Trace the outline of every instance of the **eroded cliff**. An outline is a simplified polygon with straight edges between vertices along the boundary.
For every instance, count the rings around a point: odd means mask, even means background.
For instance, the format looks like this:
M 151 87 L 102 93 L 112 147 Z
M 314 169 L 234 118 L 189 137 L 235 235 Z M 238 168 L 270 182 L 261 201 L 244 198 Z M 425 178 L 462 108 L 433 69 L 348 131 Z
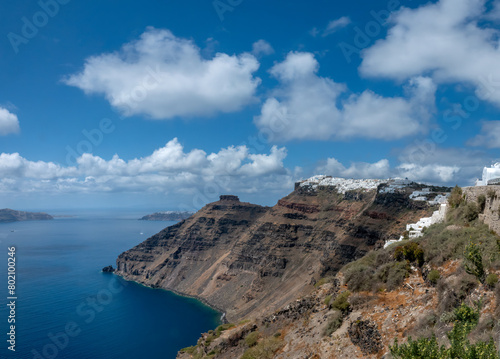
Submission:
M 229 321 L 236 321 L 244 317 L 256 317 L 272 312 L 293 300 L 312 291 L 317 280 L 329 273 L 335 274 L 343 265 L 361 257 L 370 249 L 381 247 L 386 240 L 397 238 L 404 232 L 405 225 L 429 214 L 432 210 L 425 202 L 409 200 L 408 196 L 416 187 L 399 189 L 396 193 L 383 193 L 377 189 L 361 189 L 339 192 L 335 186 L 314 187 L 297 185 L 295 190 L 271 208 L 241 202 L 235 196 L 221 196 L 221 200 L 207 205 L 188 219 L 165 229 L 132 249 L 121 254 L 117 260 L 117 274 L 134 281 L 196 297 L 225 312 Z

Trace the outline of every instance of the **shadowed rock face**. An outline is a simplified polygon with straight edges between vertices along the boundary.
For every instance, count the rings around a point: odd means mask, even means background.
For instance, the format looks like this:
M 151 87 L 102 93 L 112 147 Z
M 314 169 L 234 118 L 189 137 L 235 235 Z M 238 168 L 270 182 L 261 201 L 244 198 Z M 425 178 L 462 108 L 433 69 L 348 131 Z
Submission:
M 0 209 L 0 223 L 14 222 L 19 221 L 42 220 L 50 220 L 55 219 L 46 213 L 38 213 L 18 211 L 10 209 Z
M 414 202 L 406 200 L 408 194 L 377 195 L 377 190 L 339 194 L 332 186 L 313 190 L 297 186 L 295 191 L 270 208 L 242 202 L 235 196 L 221 196 L 221 200 L 207 205 L 191 217 L 158 233 L 132 249 L 121 254 L 117 260 L 117 274 L 150 286 L 172 290 L 201 299 L 225 312 L 229 321 L 236 321 L 245 316 L 255 316 L 268 313 L 311 291 L 315 282 L 328 273 L 334 274 L 345 264 L 362 256 L 371 248 L 382 246 L 385 240 L 397 238 L 403 233 L 405 225 L 429 214 L 431 210 L 427 207 L 415 208 Z

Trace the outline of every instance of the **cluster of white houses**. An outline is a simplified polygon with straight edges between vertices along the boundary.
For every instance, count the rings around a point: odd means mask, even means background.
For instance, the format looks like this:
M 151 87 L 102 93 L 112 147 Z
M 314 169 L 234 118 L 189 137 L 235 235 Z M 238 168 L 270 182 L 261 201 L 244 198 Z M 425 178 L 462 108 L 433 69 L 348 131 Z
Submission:
M 383 183 L 387 183 L 387 180 L 371 179 L 351 179 L 339 178 L 330 176 L 322 175 L 318 175 L 310 178 L 306 180 L 300 182 L 300 187 L 309 187 L 313 189 L 317 189 L 319 187 L 336 187 L 338 193 L 344 194 L 348 191 L 357 190 L 372 190 L 377 189 L 379 185 Z
M 352 190 L 360 190 L 358 189 L 370 190 L 377 189 L 380 184 L 384 183 L 388 185 L 380 189 L 380 193 L 395 193 L 411 184 L 411 180 L 398 178 L 386 180 L 366 179 L 357 180 L 353 179 L 336 178 L 329 176 L 314 176 L 297 184 L 303 187 L 309 187 L 315 189 L 320 186 L 335 186 L 340 194 Z M 432 192 L 429 188 L 425 188 L 419 191 L 415 191 L 410 195 L 410 199 L 417 201 L 426 201 L 431 205 L 439 205 L 439 209 L 433 212 L 432 216 L 421 218 L 417 223 L 407 224 L 406 230 L 410 239 L 417 238 L 423 235 L 423 230 L 432 225 L 444 221 L 447 208 L 447 199 L 448 195 L 439 194 L 431 196 Z M 500 162 L 483 169 L 482 179 L 476 181 L 476 186 L 496 185 L 500 185 Z M 384 248 L 405 238 L 402 235 L 399 240 L 390 240 L 385 243 Z M 430 197 L 435 197 L 431 200 L 427 199 Z
M 439 210 L 433 212 L 432 216 L 422 218 L 416 223 L 407 225 L 406 228 L 410 239 L 419 237 L 423 235 L 423 230 L 433 224 L 443 222 L 445 218 L 447 206 L 447 196 L 439 195 L 432 201 L 428 201 L 430 205 L 440 204 Z M 476 186 L 500 185 L 500 163 L 496 163 L 490 167 L 484 167 L 482 177 L 482 179 L 476 181 Z M 422 191 L 415 191 L 409 196 L 413 200 L 427 200 L 427 196 L 431 191 L 425 187 Z M 390 240 L 385 243 L 384 248 L 403 239 L 402 235 L 399 240 Z
M 447 207 L 447 203 L 441 203 L 439 209 L 433 212 L 432 217 L 425 217 L 420 219 L 417 223 L 411 224 L 406 224 L 406 230 L 410 239 L 417 238 L 423 235 L 424 229 L 434 224 L 440 223 L 444 221 L 446 214 Z M 392 244 L 400 241 L 404 239 L 402 235 L 398 240 L 390 240 L 385 243 L 384 248 L 385 248 Z

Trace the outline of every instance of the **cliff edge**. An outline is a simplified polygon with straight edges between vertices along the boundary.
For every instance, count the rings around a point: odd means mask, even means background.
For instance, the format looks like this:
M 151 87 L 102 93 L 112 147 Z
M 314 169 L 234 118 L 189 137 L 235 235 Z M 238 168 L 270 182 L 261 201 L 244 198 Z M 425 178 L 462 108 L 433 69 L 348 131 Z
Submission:
M 271 208 L 242 202 L 235 196 L 221 196 L 220 200 L 207 205 L 191 217 L 173 226 L 167 228 L 135 247 L 121 254 L 117 260 L 117 274 L 152 287 L 162 288 L 198 298 L 226 313 L 228 321 L 237 321 L 244 317 L 257 317 L 271 312 L 294 300 L 313 291 L 315 282 L 329 273 L 334 274 L 344 265 L 365 255 L 370 249 L 382 247 L 386 240 L 397 239 L 405 230 L 405 225 L 430 214 L 434 208 L 424 201 L 413 201 L 408 196 L 414 191 L 422 188 L 418 185 L 396 186 L 389 191 L 385 182 L 373 180 L 344 180 L 330 181 L 326 184 L 316 181 L 298 183 L 294 191 Z

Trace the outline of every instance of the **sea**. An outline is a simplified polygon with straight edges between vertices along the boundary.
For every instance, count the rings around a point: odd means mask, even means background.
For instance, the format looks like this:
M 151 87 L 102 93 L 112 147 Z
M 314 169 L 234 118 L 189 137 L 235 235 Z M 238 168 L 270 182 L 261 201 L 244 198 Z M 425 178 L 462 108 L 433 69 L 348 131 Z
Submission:
M 196 344 L 199 335 L 219 325 L 221 314 L 194 299 L 183 297 L 164 290 L 152 289 L 101 271 L 104 266 L 114 265 L 118 255 L 175 222 L 138 221 L 144 213 L 120 211 L 106 212 L 92 211 L 82 212 L 74 211 L 61 213 L 69 217 L 59 217 L 53 220 L 6 223 L 0 224 L 0 295 L 0 328 L 2 336 L 0 352 L 0 358 L 17 358 L 52 359 L 59 358 L 98 359 L 125 358 L 164 359 L 175 358 L 179 349 Z M 15 290 L 9 293 L 8 271 L 13 262 L 9 257 L 15 257 Z M 12 334 L 11 325 L 15 325 L 15 342 L 10 342 Z

